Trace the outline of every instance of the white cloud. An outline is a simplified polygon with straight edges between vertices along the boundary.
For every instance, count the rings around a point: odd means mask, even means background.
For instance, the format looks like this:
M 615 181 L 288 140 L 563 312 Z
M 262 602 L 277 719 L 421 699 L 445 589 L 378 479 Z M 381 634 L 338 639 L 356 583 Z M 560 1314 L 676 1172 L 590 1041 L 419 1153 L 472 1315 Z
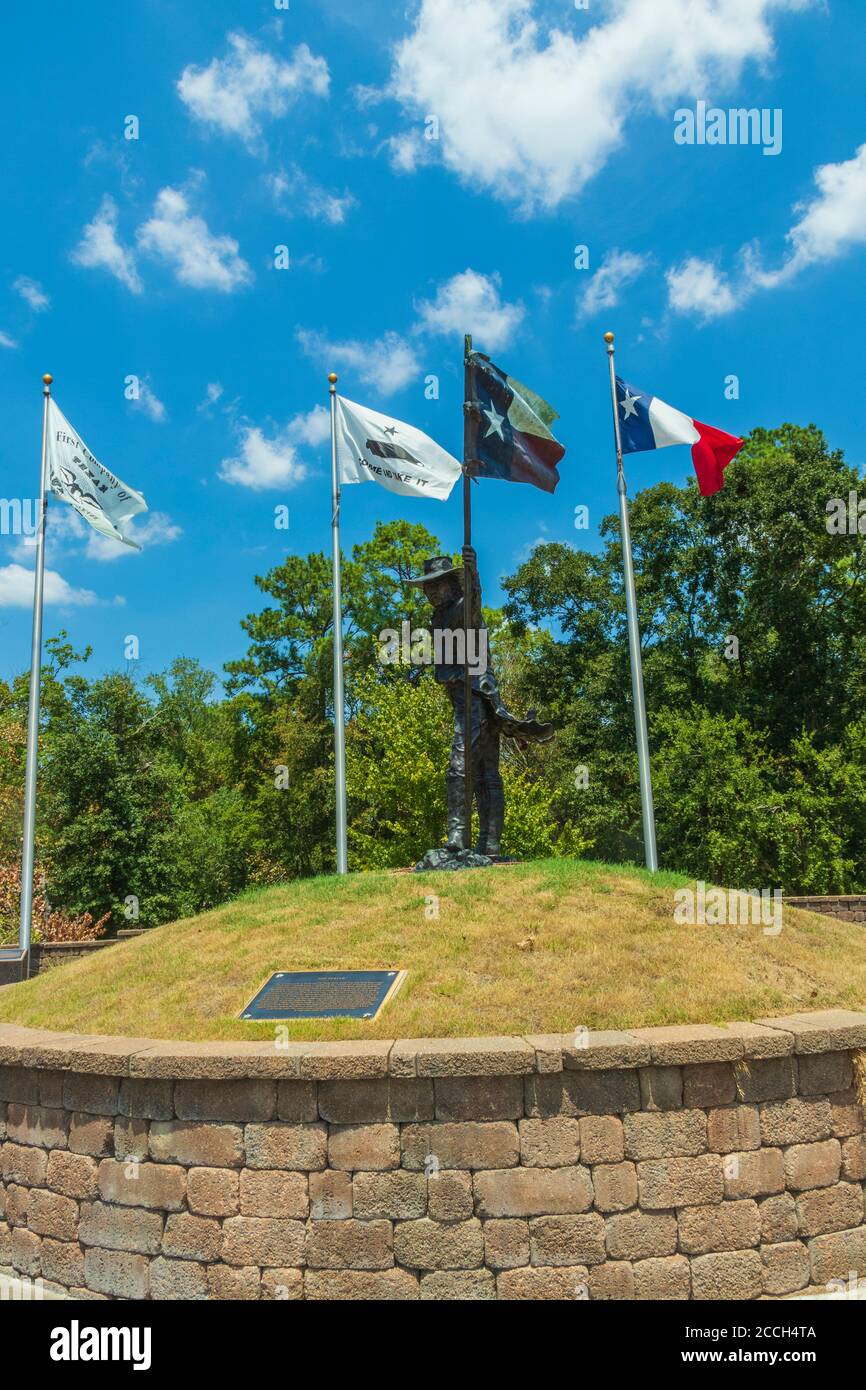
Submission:
M 649 258 L 635 253 L 613 250 L 606 254 L 598 270 L 593 273 L 579 301 L 578 311 L 581 316 L 590 316 L 618 304 L 622 290 L 635 281 L 646 268 Z
M 732 312 L 741 301 L 742 290 L 734 291 L 723 274 L 712 263 L 697 257 L 691 257 L 680 265 L 667 270 L 668 300 L 670 307 L 679 313 L 695 313 L 706 321 Z
M 299 453 L 299 446 L 321 447 L 330 437 L 330 411 L 321 405 L 316 405 L 310 412 L 297 414 L 282 430 L 275 431 L 269 438 L 258 426 L 244 425 L 241 430 L 239 455 L 223 460 L 218 473 L 223 481 L 258 491 L 280 487 L 292 487 L 302 482 L 309 473 L 308 465 Z
M 299 414 L 292 420 L 288 428 L 290 435 L 299 442 L 318 447 L 330 438 L 330 411 L 322 405 L 316 405 L 312 410 L 305 414 Z
M 759 244 L 753 242 L 741 248 L 739 255 L 740 270 L 733 285 L 716 266 L 695 256 L 667 272 L 670 307 L 679 312 L 699 314 L 705 320 L 729 313 L 745 304 L 757 291 L 774 289 L 791 281 L 810 266 L 833 261 L 854 247 L 866 245 L 866 144 L 862 144 L 849 161 L 819 166 L 814 173 L 817 195 L 794 206 L 799 218 L 785 236 L 791 251 L 776 269 L 766 269 L 762 263 Z
M 45 293 L 38 281 L 24 275 L 20 275 L 13 282 L 13 288 L 30 306 L 37 313 L 50 307 L 50 297 Z
M 650 109 L 670 120 L 672 102 L 735 83 L 747 61 L 765 63 L 774 53 L 770 21 L 777 13 L 802 9 L 810 0 L 648 0 L 614 0 L 599 21 L 576 35 L 545 20 L 545 7 L 532 0 L 420 0 L 412 33 L 396 47 L 389 94 L 397 98 L 415 121 L 435 112 L 440 122 L 440 140 L 435 143 L 447 168 L 468 184 L 529 209 L 556 207 L 563 199 L 576 195 L 623 143 L 627 122 Z M 420 154 L 420 142 L 410 136 L 392 142 L 392 156 L 409 169 Z
M 72 261 L 84 267 L 105 269 L 134 293 L 140 294 L 143 288 L 132 251 L 122 246 L 117 237 L 118 209 L 113 199 L 106 194 L 94 219 L 84 227 L 81 240 L 71 254 Z
M 248 425 L 241 428 L 239 454 L 223 460 L 218 473 L 223 481 L 259 491 L 271 488 L 295 486 L 304 480 L 308 471 L 307 465 L 298 454 L 297 441 L 290 426 L 268 438 L 260 427 Z
M 261 136 L 261 119 L 282 116 L 292 101 L 305 92 L 322 97 L 329 93 L 329 70 L 325 60 L 314 55 L 305 43 L 294 48 L 290 61 L 285 61 L 264 50 L 254 41 L 239 33 L 230 33 L 228 37 L 229 52 L 224 58 L 215 58 L 204 68 L 187 65 L 176 84 L 181 99 L 196 118 L 226 134 L 238 136 L 251 145 Z
M 360 382 L 375 388 L 384 395 L 394 394 L 420 375 L 421 367 L 413 347 L 395 332 L 386 332 L 380 339 L 366 342 L 357 340 L 338 342 L 329 340 L 326 336 L 301 329 L 297 333 L 298 340 L 305 354 L 319 363 L 324 371 L 344 366 L 354 372 Z
M 19 564 L 13 563 L 0 568 L 0 607 L 32 608 L 34 595 L 34 572 Z M 80 606 L 94 604 L 97 600 L 95 594 L 88 590 L 74 588 L 56 571 L 46 569 L 44 577 L 44 603 L 62 606 Z
M 224 393 L 224 389 L 221 383 L 217 382 L 213 382 L 207 384 L 205 397 L 196 408 L 198 412 L 206 411 L 220 399 Z
M 495 352 L 510 342 L 525 313 L 522 303 L 503 302 L 500 297 L 500 278 L 498 274 L 486 276 L 469 268 L 440 285 L 433 301 L 422 302 L 418 307 L 419 318 L 418 329 L 438 334 L 461 335 L 468 332 L 478 337 L 480 344 Z
M 172 268 L 179 282 L 192 288 L 211 289 L 229 293 L 248 282 L 253 277 L 249 265 L 240 257 L 238 243 L 232 237 L 213 234 L 202 216 L 191 213 L 187 195 L 179 189 L 166 186 L 157 195 L 152 216 L 137 229 L 137 241 L 141 250 L 162 260 Z
M 143 519 L 130 521 L 125 528 L 129 537 L 144 549 L 175 542 L 183 533 L 181 527 L 175 523 L 163 512 L 148 513 Z M 87 526 L 86 558 L 102 562 L 110 562 L 136 553 L 134 549 L 108 537 L 104 536 Z
M 292 215 L 302 212 L 315 219 L 334 225 L 342 224 L 350 210 L 357 205 L 357 199 L 346 189 L 342 195 L 332 192 L 317 184 L 295 164 L 268 177 L 266 181 L 277 205 L 282 212 Z
M 7 349 L 16 349 L 18 345 L 17 341 L 0 329 L 0 347 Z
M 152 388 L 148 378 L 144 378 L 139 383 L 139 396 L 130 400 L 131 407 L 145 414 L 156 423 L 163 423 L 166 418 L 166 408 L 162 401 L 157 397 Z

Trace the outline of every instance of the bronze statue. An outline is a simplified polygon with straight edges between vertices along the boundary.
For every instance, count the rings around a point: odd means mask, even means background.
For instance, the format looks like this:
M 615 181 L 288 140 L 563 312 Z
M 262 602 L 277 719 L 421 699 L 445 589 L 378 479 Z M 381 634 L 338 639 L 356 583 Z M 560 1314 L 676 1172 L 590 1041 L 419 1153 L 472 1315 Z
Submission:
M 553 725 L 539 723 L 532 709 L 524 720 L 514 715 L 504 706 L 488 650 L 486 626 L 481 615 L 481 595 L 474 548 L 464 545 L 462 558 L 472 575 L 474 596 L 468 622 L 464 615 L 464 571 L 447 556 L 437 556 L 425 561 L 423 575 L 408 582 L 421 586 L 434 611 L 431 629 L 435 679 L 444 685 L 453 708 L 454 726 L 451 755 L 446 777 L 447 801 L 447 842 L 445 848 L 426 852 L 416 869 L 451 869 L 486 866 L 500 857 L 505 801 L 499 765 L 501 737 L 512 737 L 522 744 L 547 741 L 553 737 Z M 469 744 L 472 788 L 479 819 L 479 836 L 474 852 L 470 844 L 471 825 L 467 825 L 466 768 L 465 663 L 470 662 L 472 695 Z

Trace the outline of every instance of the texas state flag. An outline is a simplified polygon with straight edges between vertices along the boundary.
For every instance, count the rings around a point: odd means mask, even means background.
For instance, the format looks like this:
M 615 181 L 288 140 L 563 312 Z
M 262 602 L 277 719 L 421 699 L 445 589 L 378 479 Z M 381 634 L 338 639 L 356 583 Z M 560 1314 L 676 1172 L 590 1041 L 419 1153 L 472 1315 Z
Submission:
M 661 400 L 637 389 L 617 377 L 616 386 L 622 452 L 640 452 L 678 444 L 691 444 L 692 458 L 701 495 L 710 497 L 722 488 L 724 470 L 743 446 L 744 440 L 694 420 Z

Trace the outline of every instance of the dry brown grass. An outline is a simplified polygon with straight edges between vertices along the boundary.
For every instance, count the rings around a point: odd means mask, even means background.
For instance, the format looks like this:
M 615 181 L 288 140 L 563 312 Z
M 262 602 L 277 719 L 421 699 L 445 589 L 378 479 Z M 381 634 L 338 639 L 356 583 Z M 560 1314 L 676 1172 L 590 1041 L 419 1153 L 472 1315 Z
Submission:
M 331 1038 L 508 1034 L 738 1019 L 832 1006 L 863 1007 L 866 1000 L 866 929 L 814 914 L 786 909 L 780 936 L 766 936 L 759 926 L 678 926 L 673 919 L 673 889 L 688 882 L 683 876 L 575 861 L 545 861 L 468 874 L 395 875 L 382 873 L 312 880 L 252 893 L 200 917 L 171 924 L 0 993 L 0 1020 L 55 1029 L 185 1039 L 273 1039 L 275 1025 L 242 1023 L 236 1016 L 273 970 L 406 967 L 409 979 L 376 1023 L 328 1020 L 291 1025 L 292 1038 Z M 439 919 L 428 919 L 426 897 L 438 895 Z

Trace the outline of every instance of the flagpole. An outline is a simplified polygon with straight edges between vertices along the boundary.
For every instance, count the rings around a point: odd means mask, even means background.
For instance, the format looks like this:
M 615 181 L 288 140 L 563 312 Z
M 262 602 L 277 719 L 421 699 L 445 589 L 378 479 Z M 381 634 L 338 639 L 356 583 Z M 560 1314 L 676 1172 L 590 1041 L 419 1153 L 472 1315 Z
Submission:
M 463 587 L 464 591 L 464 763 L 465 819 L 465 848 L 472 849 L 473 781 L 472 752 L 472 677 L 469 662 L 469 632 L 473 619 L 473 568 L 464 559 Z M 472 386 L 472 371 L 469 358 L 472 351 L 472 336 L 468 334 L 464 336 L 464 439 L 463 462 L 463 497 L 464 547 L 471 546 L 471 478 L 469 470 L 470 461 L 468 454 L 471 425 L 469 409 Z
M 346 774 L 345 753 L 345 704 L 343 654 L 343 623 L 341 589 L 341 557 L 340 522 L 341 492 L 338 479 L 336 425 L 336 392 L 337 374 L 331 372 L 328 377 L 330 401 L 331 441 L 333 590 L 333 678 L 336 812 L 336 853 L 337 873 L 342 875 L 348 873 L 347 856 Z
M 41 666 L 44 586 L 45 532 L 48 499 L 47 474 L 48 442 L 48 414 L 52 376 L 46 373 L 43 377 L 43 419 L 40 476 L 40 504 L 36 543 L 36 558 L 27 734 L 20 904 L 19 948 L 23 955 L 23 978 L 29 977 L 30 953 L 32 930 L 33 883 L 35 865 L 35 833 L 39 722 L 40 716 Z
M 626 483 L 623 469 L 622 446 L 616 394 L 616 377 L 614 359 L 614 333 L 608 332 L 603 336 L 607 345 L 617 464 L 617 485 L 625 585 L 631 676 L 639 772 L 644 851 L 647 868 L 654 873 L 658 867 L 653 799 L 640 640 Z

